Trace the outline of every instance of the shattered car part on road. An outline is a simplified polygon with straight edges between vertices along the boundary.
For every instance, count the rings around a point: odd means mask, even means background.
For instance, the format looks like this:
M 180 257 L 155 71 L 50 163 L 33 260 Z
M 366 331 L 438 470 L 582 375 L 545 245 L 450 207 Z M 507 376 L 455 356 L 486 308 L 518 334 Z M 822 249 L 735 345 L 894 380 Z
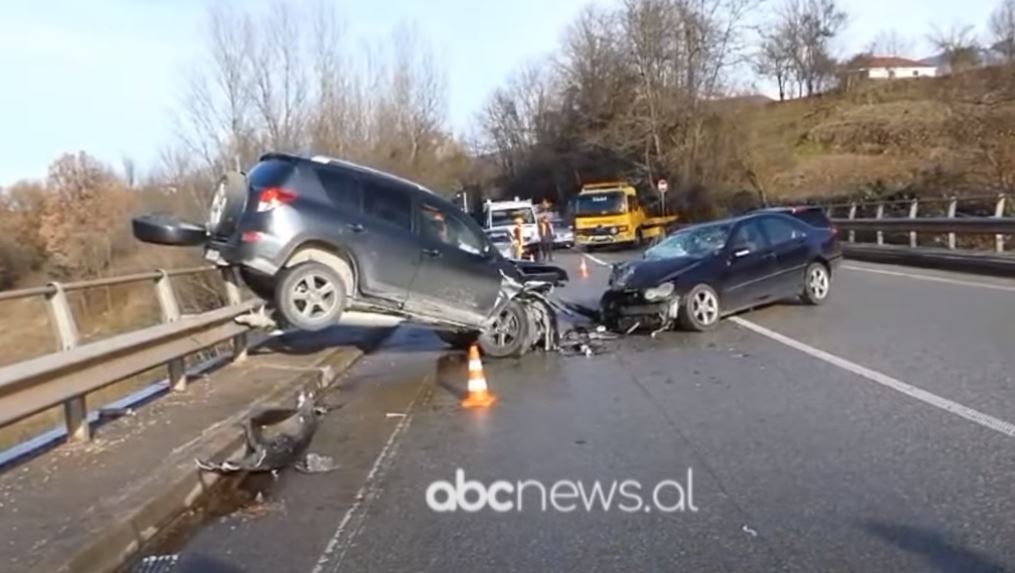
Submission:
M 197 467 L 203 471 L 222 473 L 251 472 L 277 472 L 291 466 L 305 473 L 314 473 L 330 470 L 335 464 L 330 459 L 306 452 L 317 429 L 320 417 L 327 413 L 328 409 L 318 406 L 314 392 L 300 392 L 296 408 L 270 408 L 257 411 L 244 422 L 246 449 L 244 455 L 239 460 L 229 460 L 219 463 L 196 460 Z

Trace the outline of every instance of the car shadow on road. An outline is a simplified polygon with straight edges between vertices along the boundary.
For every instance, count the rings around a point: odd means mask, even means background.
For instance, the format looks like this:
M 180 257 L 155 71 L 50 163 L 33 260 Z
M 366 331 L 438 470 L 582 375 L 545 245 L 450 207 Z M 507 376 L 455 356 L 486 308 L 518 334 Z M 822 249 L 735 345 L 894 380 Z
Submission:
M 257 348 L 251 354 L 280 353 L 294 355 L 303 355 L 312 354 L 330 348 L 341 346 L 353 346 L 364 352 L 368 352 L 374 348 L 379 340 L 392 331 L 394 327 L 358 327 L 337 326 L 316 332 L 298 331 L 292 331 L 273 337 Z
M 979 552 L 963 547 L 943 533 L 926 528 L 884 523 L 879 521 L 868 520 L 859 524 L 863 529 L 877 537 L 908 552 L 919 555 L 926 561 L 929 571 L 938 571 L 944 573 L 1002 573 L 1009 570 L 1002 564 Z

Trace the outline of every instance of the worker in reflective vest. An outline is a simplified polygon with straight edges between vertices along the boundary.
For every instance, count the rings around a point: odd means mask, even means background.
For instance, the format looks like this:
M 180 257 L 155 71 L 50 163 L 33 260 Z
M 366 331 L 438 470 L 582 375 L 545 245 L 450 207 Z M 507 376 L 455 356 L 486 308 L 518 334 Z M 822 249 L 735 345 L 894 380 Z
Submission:
M 514 244 L 516 259 L 520 260 L 524 258 L 524 241 L 522 227 L 524 221 L 521 217 L 517 217 L 513 220 L 515 224 L 512 230 L 512 239 Z

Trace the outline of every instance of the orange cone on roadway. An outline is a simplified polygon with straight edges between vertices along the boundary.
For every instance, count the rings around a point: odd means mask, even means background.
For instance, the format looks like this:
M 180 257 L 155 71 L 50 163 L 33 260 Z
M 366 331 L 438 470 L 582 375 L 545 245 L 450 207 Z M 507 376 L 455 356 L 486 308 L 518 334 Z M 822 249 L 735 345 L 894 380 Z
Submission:
M 497 399 L 489 392 L 479 352 L 478 346 L 474 344 L 469 348 L 468 385 L 468 391 L 467 396 L 460 404 L 466 408 L 486 408 L 492 405 Z
M 589 276 L 586 260 L 585 256 L 583 255 L 580 261 L 579 272 L 580 278 L 588 278 Z

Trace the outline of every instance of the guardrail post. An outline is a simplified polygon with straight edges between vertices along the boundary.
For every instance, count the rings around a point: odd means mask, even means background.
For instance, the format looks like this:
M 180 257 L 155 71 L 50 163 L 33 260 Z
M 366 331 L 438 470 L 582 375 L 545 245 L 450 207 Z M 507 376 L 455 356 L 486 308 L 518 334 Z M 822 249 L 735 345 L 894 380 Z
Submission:
M 851 221 L 856 218 L 856 203 L 849 203 L 849 220 Z M 849 243 L 856 243 L 856 231 L 849 231 Z
M 180 312 L 177 299 L 168 274 L 165 270 L 158 269 L 159 276 L 156 280 L 156 290 L 163 323 L 173 323 L 180 319 Z M 185 365 L 185 360 L 182 356 L 167 363 L 169 385 L 172 389 L 179 392 L 186 390 L 188 382 Z
M 947 214 L 948 218 L 955 218 L 957 210 L 957 197 L 951 197 L 949 201 L 948 212 Z M 948 233 L 948 248 L 954 250 L 956 247 L 956 235 L 953 231 L 952 233 Z
M 242 301 L 242 297 L 240 289 L 240 277 L 237 269 L 233 267 L 227 267 L 222 269 L 223 278 L 225 282 L 228 305 L 239 305 Z M 248 340 L 246 332 L 233 337 L 233 361 L 241 361 L 246 359 L 248 350 Z
M 60 351 L 67 351 L 77 347 L 79 340 L 79 335 L 75 320 L 64 289 L 60 283 L 53 282 L 48 285 L 54 289 L 52 293 L 47 296 L 47 306 L 54 331 L 60 346 Z M 85 396 L 77 396 L 64 401 L 64 420 L 69 441 L 87 441 L 92 438 L 87 416 L 87 406 Z
M 876 215 L 876 219 L 880 220 L 883 218 L 884 210 L 884 204 L 880 202 L 877 206 Z M 877 245 L 884 245 L 884 235 L 883 231 L 878 230 L 877 233 Z
M 918 199 L 914 198 L 910 204 L 909 215 L 909 219 L 916 219 L 918 212 Z M 910 243 L 910 247 L 915 249 L 918 245 L 918 239 L 917 232 L 913 231 L 909 235 Z
M 995 214 L 993 215 L 997 218 L 1002 218 L 1004 215 L 1006 200 L 1006 196 L 1002 194 L 998 196 L 998 197 L 995 209 Z M 998 233 L 995 237 L 995 247 L 997 252 L 1002 253 L 1005 249 L 1005 244 L 1004 235 Z

